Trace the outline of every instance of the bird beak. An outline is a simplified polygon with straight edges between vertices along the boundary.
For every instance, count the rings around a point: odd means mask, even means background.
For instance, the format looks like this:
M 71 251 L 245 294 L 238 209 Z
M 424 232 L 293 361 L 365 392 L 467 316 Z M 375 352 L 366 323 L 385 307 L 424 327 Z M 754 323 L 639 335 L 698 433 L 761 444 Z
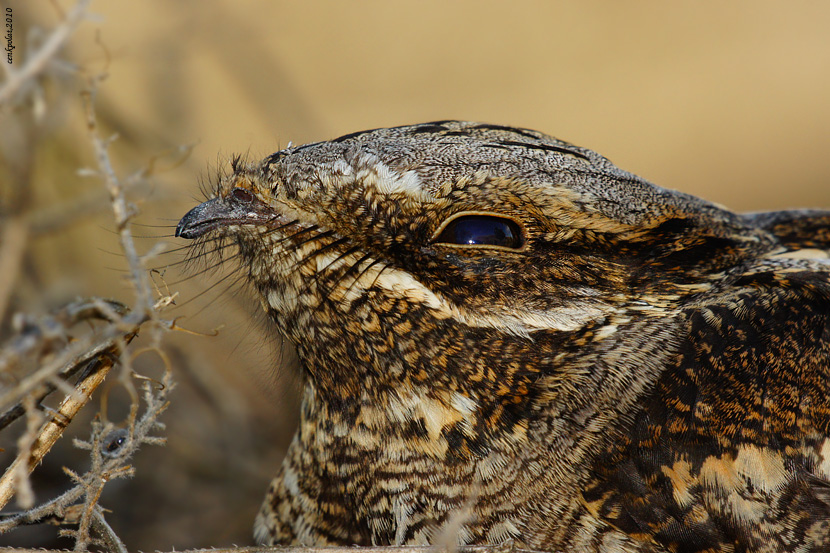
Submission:
M 194 239 L 218 227 L 222 222 L 226 220 L 229 211 L 220 198 L 214 198 L 195 207 L 185 214 L 178 224 L 175 233 L 175 237 L 182 237 L 188 239 Z
M 178 224 L 174 236 L 189 239 L 194 239 L 204 235 L 218 228 L 231 225 L 250 225 L 267 224 L 279 218 L 266 204 L 256 199 L 245 201 L 239 201 L 232 197 L 226 198 L 218 197 L 205 202 L 197 206 L 184 215 Z

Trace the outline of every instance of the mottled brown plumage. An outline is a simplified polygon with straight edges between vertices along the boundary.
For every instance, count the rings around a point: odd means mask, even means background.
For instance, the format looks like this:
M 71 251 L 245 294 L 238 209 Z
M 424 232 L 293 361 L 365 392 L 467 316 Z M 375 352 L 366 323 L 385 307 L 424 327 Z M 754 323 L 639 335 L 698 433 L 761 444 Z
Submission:
M 227 237 L 239 248 L 243 267 L 278 329 L 295 343 L 305 377 L 300 427 L 256 521 L 256 538 L 263 543 L 360 544 L 492 543 L 512 539 L 525 547 L 571 552 L 830 551 L 830 212 L 802 211 L 739 215 L 685 194 L 662 189 L 620 170 L 598 154 L 529 130 L 445 121 L 351 134 L 335 140 L 282 150 L 256 164 L 235 163 L 233 173 L 221 180 L 216 197 L 186 214 L 176 233 L 186 238 Z

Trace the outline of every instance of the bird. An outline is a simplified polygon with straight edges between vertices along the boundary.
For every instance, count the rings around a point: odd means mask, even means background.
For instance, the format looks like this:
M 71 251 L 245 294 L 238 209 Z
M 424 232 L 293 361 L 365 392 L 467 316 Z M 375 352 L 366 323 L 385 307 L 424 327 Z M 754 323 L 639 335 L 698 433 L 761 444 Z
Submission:
M 659 552 L 830 552 L 830 211 L 817 209 L 740 214 L 685 193 L 662 188 L 619 168 L 599 154 L 533 130 L 492 124 L 449 120 L 351 133 L 332 140 L 285 148 L 257 162 L 235 157 L 208 200 L 189 211 L 177 225 L 176 236 L 193 240 L 195 251 L 235 247 L 237 268 L 254 290 L 275 328 L 296 347 L 302 376 L 299 426 L 256 519 L 254 534 L 258 543 L 309 546 L 347 545 L 512 544 L 523 548 L 574 553 Z

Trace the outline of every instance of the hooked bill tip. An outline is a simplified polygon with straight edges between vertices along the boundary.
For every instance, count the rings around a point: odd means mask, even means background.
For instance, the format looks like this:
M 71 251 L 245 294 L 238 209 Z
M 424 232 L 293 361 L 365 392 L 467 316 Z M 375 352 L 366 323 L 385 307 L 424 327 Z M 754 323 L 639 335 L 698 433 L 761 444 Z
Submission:
M 217 216 L 222 214 L 217 213 L 217 199 L 212 199 L 201 204 L 195 207 L 186 213 L 179 222 L 175 231 L 175 236 L 187 239 L 196 239 L 215 227 L 215 223 Z

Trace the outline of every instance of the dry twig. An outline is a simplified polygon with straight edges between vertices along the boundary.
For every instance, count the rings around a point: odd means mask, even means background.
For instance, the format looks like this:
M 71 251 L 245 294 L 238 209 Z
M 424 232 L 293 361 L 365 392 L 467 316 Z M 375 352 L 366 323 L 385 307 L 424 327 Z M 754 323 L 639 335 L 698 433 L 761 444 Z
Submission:
M 88 15 L 88 7 L 91 0 L 79 0 L 75 6 L 70 10 L 61 23 L 50 32 L 48 37 L 38 50 L 28 56 L 26 63 L 19 70 L 10 65 L 2 64 L 6 70 L 6 81 L 0 89 L 0 105 L 6 104 L 14 97 L 16 93 L 35 81 L 40 75 L 48 69 L 50 63 L 58 54 L 77 27 Z
M 107 151 L 113 139 L 100 138 L 94 109 L 97 86 L 106 76 L 101 74 L 89 80 L 89 90 L 84 94 L 87 128 L 97 167 L 92 173 L 102 179 L 110 200 L 121 245 L 135 290 L 135 302 L 130 310 L 116 302 L 98 299 L 82 300 L 38 320 L 21 315 L 15 318 L 18 335 L 0 348 L 0 381 L 4 384 L 0 399 L 4 412 L 0 417 L 0 431 L 22 415 L 29 421 L 18 441 L 18 455 L 0 479 L 0 510 L 16 493 L 26 510 L 0 517 L 0 534 L 22 525 L 49 521 L 71 526 L 60 533 L 74 538 L 76 550 L 85 550 L 97 544 L 110 551 L 126 551 L 122 542 L 107 523 L 98 502 L 105 484 L 112 479 L 132 476 L 134 469 L 129 461 L 141 445 L 165 443 L 155 433 L 164 426 L 157 420 L 168 404 L 168 395 L 174 384 L 169 364 L 159 346 L 162 333 L 175 325 L 160 318 L 157 311 L 170 303 L 170 298 L 154 299 L 154 290 L 131 236 L 130 221 L 136 210 L 126 199 L 125 189 L 142 181 L 145 171 L 121 181 L 114 170 Z M 64 468 L 74 485 L 61 495 L 33 508 L 28 475 L 40 462 L 108 376 L 126 389 L 132 398 L 129 417 L 120 427 L 106 420 L 106 406 L 92 424 L 91 440 L 74 444 L 90 450 L 91 467 L 83 474 Z M 0 89 L 0 106 L 38 89 L 37 79 L 47 71 L 78 24 L 86 18 L 89 0 L 80 0 L 20 69 L 8 68 L 8 77 Z M 141 328 L 149 332 L 151 341 L 144 349 L 157 351 L 166 365 L 161 382 L 138 376 L 132 369 L 133 353 L 129 344 Z M 7 234 L 0 260 L 21 260 L 29 235 L 26 224 L 22 233 Z M 4 261 L 4 268 L 14 269 L 0 284 L 0 316 L 21 264 Z M 55 411 L 41 405 L 45 397 L 55 391 L 62 391 L 65 396 Z M 78 322 L 103 320 L 82 333 L 73 330 Z M 143 401 L 136 387 L 135 378 L 143 379 Z M 25 213 L 13 220 L 29 224 Z M 79 372 L 75 386 L 68 382 Z M 107 393 L 103 394 L 102 403 L 105 407 Z
M 152 434 L 157 430 L 165 427 L 157 420 L 169 404 L 167 397 L 173 386 L 172 375 L 168 369 L 161 382 L 146 381 L 144 387 L 145 412 L 139 417 L 130 417 L 127 428 L 118 428 L 114 424 L 97 421 L 93 424 L 92 438 L 87 442 L 76 442 L 77 446 L 91 450 L 92 466 L 87 473 L 80 475 L 65 469 L 75 483 L 74 487 L 60 496 L 40 506 L 10 516 L 0 522 L 0 534 L 23 524 L 39 523 L 51 518 L 60 522 L 77 524 L 79 529 L 66 532 L 75 537 L 78 545 L 85 547 L 90 544 L 90 528 L 102 527 L 103 513 L 98 510 L 97 501 L 105 484 L 112 479 L 132 476 L 134 468 L 127 463 L 143 444 L 161 445 L 165 440 Z M 70 508 L 83 498 L 80 510 Z
M 18 486 L 41 461 L 74 418 L 77 413 L 91 398 L 92 394 L 105 379 L 114 363 L 115 347 L 99 355 L 94 361 L 95 366 L 75 387 L 75 394 L 67 395 L 53 416 L 41 427 L 29 448 L 23 448 L 0 480 L 0 510 L 4 507 L 14 494 Z M 130 341 L 136 335 L 132 334 L 125 339 Z

